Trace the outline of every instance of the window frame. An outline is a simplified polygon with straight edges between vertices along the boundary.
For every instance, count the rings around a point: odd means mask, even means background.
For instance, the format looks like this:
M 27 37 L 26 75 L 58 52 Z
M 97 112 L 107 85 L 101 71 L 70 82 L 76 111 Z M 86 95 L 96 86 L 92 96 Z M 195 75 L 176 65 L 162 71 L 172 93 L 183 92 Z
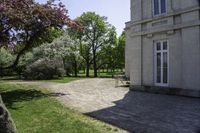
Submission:
M 170 72 L 169 68 L 170 66 L 169 62 L 170 64 L 169 59 L 169 40 L 167 39 L 163 39 L 165 40 L 158 40 L 154 41 L 154 47 L 153 45 L 154 49 L 154 85 L 157 86 L 168 87 L 169 85 L 169 70 Z M 163 53 L 166 52 L 167 54 L 167 83 L 164 83 L 163 80 Z M 162 68 L 160 78 L 161 82 L 159 84 L 157 81 L 157 53 L 160 53 L 161 55 L 161 70 Z M 164 42 L 167 42 L 167 49 L 165 50 L 164 51 L 163 46 Z M 157 50 L 157 43 L 160 43 L 161 47 L 161 49 L 159 50 Z
M 165 8 L 166 8 L 164 13 L 161 13 L 161 9 L 162 11 L 161 6 L 162 8 L 161 4 L 161 0 L 158 0 L 158 6 L 159 10 L 158 8 L 159 13 L 157 14 L 155 14 L 155 4 L 154 6 L 155 0 L 152 0 L 153 8 L 153 15 L 154 17 L 159 16 L 161 16 L 167 14 L 167 12 L 168 8 L 166 7 L 168 7 L 167 4 L 168 4 L 167 1 L 168 0 L 165 0 Z

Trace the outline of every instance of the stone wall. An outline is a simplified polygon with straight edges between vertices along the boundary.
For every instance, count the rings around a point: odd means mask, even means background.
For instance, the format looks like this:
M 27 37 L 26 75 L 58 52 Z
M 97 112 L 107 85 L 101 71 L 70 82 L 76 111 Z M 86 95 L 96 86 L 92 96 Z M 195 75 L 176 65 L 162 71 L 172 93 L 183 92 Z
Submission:
M 169 87 L 174 88 L 181 88 L 187 90 L 200 90 L 200 15 L 199 0 L 167 0 L 167 13 L 163 15 L 159 16 L 153 16 L 153 9 L 152 0 L 131 0 L 131 21 L 126 23 L 126 50 L 125 54 L 126 60 L 126 76 L 130 78 L 132 86 L 154 86 L 154 61 L 153 57 L 154 53 L 153 44 L 155 40 L 165 39 L 169 41 Z

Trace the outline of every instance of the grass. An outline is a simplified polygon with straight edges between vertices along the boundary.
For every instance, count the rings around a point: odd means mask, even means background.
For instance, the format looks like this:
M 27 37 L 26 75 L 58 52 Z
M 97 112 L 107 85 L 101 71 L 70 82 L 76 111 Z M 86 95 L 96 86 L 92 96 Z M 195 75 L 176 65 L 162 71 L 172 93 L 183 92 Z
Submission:
M 84 79 L 86 75 L 83 71 L 84 70 L 79 71 L 78 76 L 79 77 L 61 77 L 49 80 L 39 80 L 37 81 L 47 82 L 62 83 L 66 83 L 76 80 Z M 105 70 L 106 71 L 100 70 L 98 72 L 98 77 L 105 78 L 111 78 L 115 75 L 123 75 L 123 71 L 122 73 L 121 70 L 118 70 L 114 72 L 108 71 L 108 72 Z M 6 76 L 2 78 L 0 78 L 0 81 L 22 81 L 24 80 L 19 80 L 19 77 L 17 76 Z M 90 77 L 94 77 L 94 70 L 90 70 Z M 38 80 L 33 80 L 36 81 Z
M 85 77 L 61 77 L 57 79 L 46 80 L 42 80 L 42 81 L 47 82 L 62 83 L 66 83 L 77 80 L 83 79 Z
M 66 83 L 77 80 L 83 79 L 85 77 L 61 77 L 57 78 L 48 80 L 32 80 L 35 81 L 49 82 L 60 83 Z M 6 82 L 10 82 L 8 81 L 13 82 L 18 81 L 22 81 L 24 80 L 20 80 L 17 76 L 6 76 L 2 78 L 0 78 L 1 83 L 2 82 L 5 81 Z
M 55 98 L 56 95 L 53 94 L 44 89 L 39 88 L 35 86 L 26 85 L 18 84 L 12 84 L 1 82 L 0 85 L 0 92 L 5 104 L 10 112 L 15 122 L 17 129 L 19 133 L 76 133 L 106 133 L 117 132 L 118 130 L 117 128 L 113 127 L 101 122 L 94 119 L 81 114 L 75 111 L 62 106 Z
M 123 75 L 124 72 L 121 72 L 121 70 L 118 70 L 114 72 L 111 72 L 109 69 L 108 73 L 105 69 L 104 71 L 102 70 L 98 70 L 98 74 L 97 72 L 98 76 L 98 77 L 107 78 L 111 78 L 115 75 Z M 79 71 L 78 77 L 79 76 L 82 77 L 86 75 L 83 71 L 84 70 Z M 94 70 L 90 70 L 89 73 L 91 78 L 92 77 L 94 76 Z

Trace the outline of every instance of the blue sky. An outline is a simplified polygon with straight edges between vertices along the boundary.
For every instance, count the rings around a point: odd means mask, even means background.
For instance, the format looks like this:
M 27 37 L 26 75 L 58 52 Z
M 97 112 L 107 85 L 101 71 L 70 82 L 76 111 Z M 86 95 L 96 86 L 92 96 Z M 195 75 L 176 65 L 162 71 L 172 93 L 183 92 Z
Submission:
M 130 0 L 61 0 L 66 6 L 66 7 L 69 11 L 69 15 L 71 19 L 73 19 L 80 15 L 84 12 L 90 11 L 94 11 L 99 15 L 108 17 L 108 22 L 116 27 L 118 35 L 120 35 L 123 30 L 125 26 L 125 22 L 129 21 L 130 19 Z M 36 1 L 44 3 L 47 0 L 36 0 Z

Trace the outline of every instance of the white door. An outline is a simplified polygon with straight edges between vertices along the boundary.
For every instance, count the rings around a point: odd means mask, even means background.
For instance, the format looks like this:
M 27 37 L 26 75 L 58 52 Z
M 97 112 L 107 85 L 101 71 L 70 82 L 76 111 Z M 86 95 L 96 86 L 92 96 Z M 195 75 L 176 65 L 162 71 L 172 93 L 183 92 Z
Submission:
M 168 52 L 168 41 L 164 40 L 160 41 L 156 41 L 154 45 L 154 52 L 155 50 L 154 57 L 154 67 L 155 65 L 154 73 L 154 77 L 155 85 L 158 86 L 168 86 L 169 69 Z

